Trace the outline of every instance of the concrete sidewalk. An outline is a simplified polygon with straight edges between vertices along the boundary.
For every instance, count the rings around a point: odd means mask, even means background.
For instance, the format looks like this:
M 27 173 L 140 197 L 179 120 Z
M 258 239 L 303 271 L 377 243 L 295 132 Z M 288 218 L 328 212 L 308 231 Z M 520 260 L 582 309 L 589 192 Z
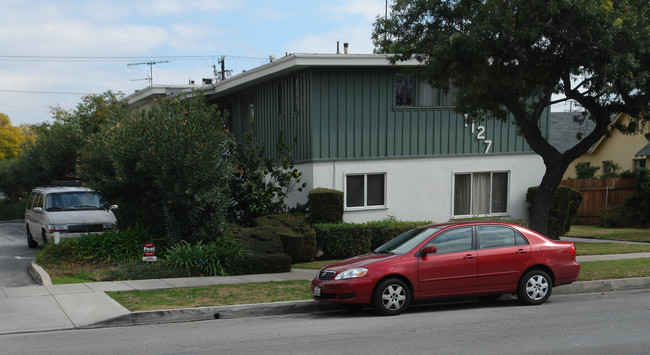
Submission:
M 130 312 L 107 295 L 104 291 L 122 291 L 193 287 L 222 284 L 294 280 L 311 280 L 316 276 L 317 270 L 294 269 L 290 272 L 282 273 L 220 277 L 181 278 L 56 285 L 52 285 L 46 273 L 34 263 L 32 269 L 35 276 L 43 285 L 0 289 L 0 334 L 103 327 L 205 320 L 219 318 L 231 318 L 327 311 L 338 309 L 337 305 L 313 300 L 244 305 L 193 308 L 140 312 Z M 552 289 L 554 294 L 565 294 L 612 291 L 650 288 L 650 278 L 634 278 L 609 280 L 578 282 Z M 597 260 L 609 260 L 627 258 L 650 258 L 650 253 L 625 254 L 578 257 L 578 262 Z

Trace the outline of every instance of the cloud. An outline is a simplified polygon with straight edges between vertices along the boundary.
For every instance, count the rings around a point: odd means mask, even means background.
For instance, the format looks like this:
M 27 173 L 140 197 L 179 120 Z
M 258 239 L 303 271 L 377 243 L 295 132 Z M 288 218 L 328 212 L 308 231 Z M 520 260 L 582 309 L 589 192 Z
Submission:
M 290 53 L 336 53 L 336 42 L 340 41 L 340 51 L 343 52 L 343 43 L 349 43 L 349 54 L 371 54 L 374 48 L 371 39 L 371 29 L 365 26 L 347 26 L 341 27 L 325 33 L 304 36 L 288 42 L 285 46 L 285 50 Z

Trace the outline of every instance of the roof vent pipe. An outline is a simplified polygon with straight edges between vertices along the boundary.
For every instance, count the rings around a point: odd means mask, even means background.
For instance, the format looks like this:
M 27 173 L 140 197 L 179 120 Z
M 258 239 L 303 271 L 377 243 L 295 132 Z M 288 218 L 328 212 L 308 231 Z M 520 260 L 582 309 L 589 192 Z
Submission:
M 344 43 L 344 54 L 348 55 L 346 54 L 348 54 L 349 43 Z
M 340 48 L 339 41 L 337 41 L 337 49 L 336 54 L 340 54 Z

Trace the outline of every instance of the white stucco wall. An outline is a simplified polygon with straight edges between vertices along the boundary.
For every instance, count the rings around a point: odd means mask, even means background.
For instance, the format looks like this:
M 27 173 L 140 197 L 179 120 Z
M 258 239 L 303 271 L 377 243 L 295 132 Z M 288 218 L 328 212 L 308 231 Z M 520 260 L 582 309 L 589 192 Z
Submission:
M 303 174 L 303 182 L 307 182 L 307 187 L 303 193 L 292 193 L 288 201 L 290 205 L 306 202 L 306 194 L 313 188 L 322 187 L 345 191 L 345 175 L 352 173 L 387 173 L 386 208 L 355 210 L 347 210 L 344 214 L 344 221 L 357 223 L 383 219 L 391 215 L 400 220 L 430 220 L 436 222 L 444 222 L 452 218 L 452 207 L 454 173 L 504 171 L 510 171 L 508 215 L 513 218 L 528 218 L 528 203 L 524 201 L 527 188 L 539 184 L 545 170 L 541 157 L 535 154 L 516 155 L 427 158 L 386 160 L 322 162 L 324 163 L 303 164 L 296 166 Z

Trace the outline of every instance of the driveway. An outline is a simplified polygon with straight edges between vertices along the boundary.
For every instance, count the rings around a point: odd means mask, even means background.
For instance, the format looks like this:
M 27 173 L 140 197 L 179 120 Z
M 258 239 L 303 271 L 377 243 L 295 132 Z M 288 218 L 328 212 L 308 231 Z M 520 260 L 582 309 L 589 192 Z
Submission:
M 22 221 L 10 221 L 8 222 L 0 222 L 0 287 L 17 287 L 37 284 L 27 270 L 34 259 L 38 249 L 28 249 L 26 240 L 24 225 Z

